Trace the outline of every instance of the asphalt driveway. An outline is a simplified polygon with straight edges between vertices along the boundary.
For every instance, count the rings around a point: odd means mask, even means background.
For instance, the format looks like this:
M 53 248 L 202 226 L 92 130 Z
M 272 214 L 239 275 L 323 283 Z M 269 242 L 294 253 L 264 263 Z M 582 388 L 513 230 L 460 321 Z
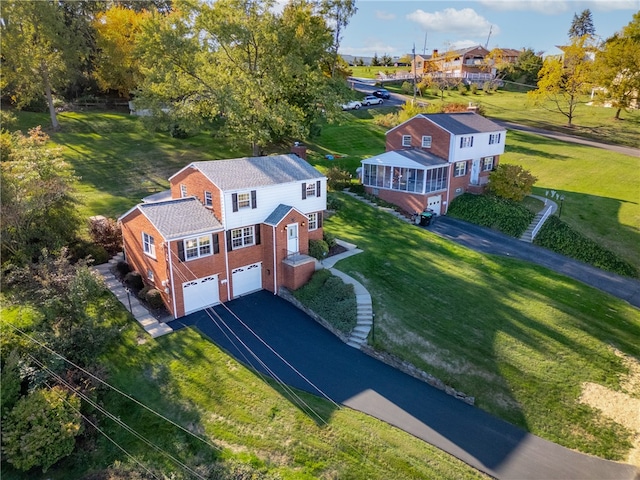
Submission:
M 170 326 L 175 329 L 193 325 L 214 342 L 239 360 L 259 371 L 278 378 L 287 384 L 314 394 L 327 397 L 338 403 L 374 416 L 450 453 L 470 465 L 499 479 L 613 479 L 620 480 L 638 478 L 634 467 L 581 454 L 532 435 L 477 408 L 466 404 L 345 344 L 298 309 L 284 300 L 266 291 L 262 291 L 171 322 Z

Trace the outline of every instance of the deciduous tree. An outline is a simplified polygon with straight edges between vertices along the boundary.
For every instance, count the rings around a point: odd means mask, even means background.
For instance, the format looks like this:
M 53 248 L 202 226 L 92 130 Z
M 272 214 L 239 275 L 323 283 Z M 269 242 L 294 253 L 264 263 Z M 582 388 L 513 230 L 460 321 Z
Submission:
M 343 32 L 352 16 L 358 11 L 355 5 L 355 0 L 321 0 L 320 5 L 321 12 L 329 21 L 329 25 L 333 30 L 333 43 L 332 47 L 333 57 L 333 62 L 330 75 L 335 76 L 338 63 L 338 52 L 342 37 Z
M 532 187 L 537 180 L 529 171 L 518 165 L 504 164 L 499 164 L 494 171 L 490 174 L 488 188 L 489 192 L 499 197 L 516 201 L 522 201 L 526 195 L 530 195 Z

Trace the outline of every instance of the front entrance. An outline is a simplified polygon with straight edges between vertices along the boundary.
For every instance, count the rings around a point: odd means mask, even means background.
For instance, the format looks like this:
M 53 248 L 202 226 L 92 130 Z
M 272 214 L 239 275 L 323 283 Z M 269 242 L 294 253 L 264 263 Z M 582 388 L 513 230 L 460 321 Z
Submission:
M 182 287 L 185 315 L 193 312 L 198 311 L 210 306 L 220 303 L 219 297 L 218 276 L 214 275 L 183 283 Z
M 262 289 L 262 264 L 259 262 L 252 264 L 237 268 L 232 271 L 232 278 L 233 298 Z
M 427 202 L 427 208 L 432 210 L 436 215 L 440 215 L 441 213 L 441 195 L 437 195 L 437 196 L 428 197 Z
M 287 225 L 287 250 L 288 250 L 287 254 L 291 255 L 299 252 L 298 233 L 298 225 L 299 224 L 296 223 Z
M 476 159 L 472 160 L 472 165 L 470 179 L 470 184 L 474 185 L 478 185 L 479 183 L 480 163 L 480 159 Z

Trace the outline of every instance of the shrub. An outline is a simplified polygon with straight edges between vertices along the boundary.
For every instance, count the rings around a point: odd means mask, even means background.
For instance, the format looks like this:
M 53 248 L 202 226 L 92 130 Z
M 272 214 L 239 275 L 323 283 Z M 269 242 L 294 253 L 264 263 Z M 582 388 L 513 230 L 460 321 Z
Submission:
M 155 288 L 152 288 L 147 291 L 145 296 L 145 300 L 148 304 L 150 308 L 155 309 L 159 309 L 165 306 L 162 297 L 161 292 Z
M 363 195 L 366 193 L 365 188 L 365 186 L 361 183 L 354 183 L 349 186 L 349 191 L 355 194 L 359 195 Z
M 556 216 L 550 216 L 534 239 L 534 244 L 547 248 L 561 254 L 589 264 L 599 268 L 625 276 L 638 278 L 639 273 L 635 267 L 595 242 L 576 231 Z
M 331 210 L 336 211 L 340 209 L 344 201 L 334 194 L 328 193 L 327 196 L 327 210 Z M 353 191 L 353 184 L 350 188 L 351 191 Z
M 407 94 L 411 94 L 413 91 L 413 84 L 409 83 L 408 81 L 404 81 L 402 84 L 401 89 L 402 93 Z
M 467 88 L 462 82 L 457 85 L 457 89 L 460 94 L 465 95 L 467 94 Z
M 488 187 L 489 192 L 503 198 L 516 201 L 522 201 L 524 197 L 530 194 L 533 184 L 538 180 L 529 171 L 518 165 L 504 164 L 500 164 L 496 168 L 490 175 Z
M 474 83 L 473 82 L 470 86 L 470 90 L 473 95 L 477 95 L 478 91 L 478 85 Z
M 323 231 L 323 239 L 326 243 L 329 249 L 330 249 L 336 246 L 336 240 L 334 235 L 325 231 Z
M 351 182 L 351 174 L 347 171 L 337 166 L 332 166 L 326 173 L 327 181 L 327 185 L 330 190 L 336 191 L 341 190 L 349 186 Z
M 70 251 L 71 257 L 75 260 L 85 259 L 89 258 L 93 260 L 93 264 L 98 265 L 105 263 L 109 260 L 109 255 L 105 248 L 89 241 L 80 240 L 71 244 Z
M 114 219 L 102 217 L 93 217 L 89 222 L 89 233 L 94 243 L 103 247 L 110 255 L 114 255 L 122 250 L 122 235 L 121 230 L 117 223 Z
M 124 278 L 124 284 L 137 295 L 144 287 L 144 283 L 141 274 L 138 272 L 133 271 L 126 274 Z
M 327 243 L 323 240 L 315 240 L 311 239 L 313 240 L 309 240 L 309 255 L 319 260 L 325 258 L 329 250 Z
M 118 273 L 119 273 L 121 277 L 125 277 L 127 274 L 131 272 L 131 268 L 129 264 L 125 261 L 122 261 L 122 260 L 117 262 L 116 269 Z

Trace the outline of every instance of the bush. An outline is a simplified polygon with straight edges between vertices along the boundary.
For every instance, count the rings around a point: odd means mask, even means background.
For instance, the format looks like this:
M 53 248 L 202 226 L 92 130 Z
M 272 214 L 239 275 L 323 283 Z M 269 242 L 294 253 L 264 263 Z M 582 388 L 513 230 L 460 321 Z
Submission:
M 459 218 L 466 221 L 498 230 L 506 234 L 517 238 L 521 236 L 536 216 L 524 206 L 516 202 L 499 198 L 494 196 L 482 195 L 463 194 L 452 201 L 447 212 L 448 216 Z
M 332 166 L 326 173 L 327 181 L 327 185 L 330 190 L 337 191 L 341 190 L 349 186 L 351 182 L 351 175 L 348 171 L 344 170 L 337 166 Z
M 131 290 L 137 295 L 144 287 L 144 283 L 141 274 L 138 272 L 133 271 L 126 274 L 124 278 L 124 282 L 125 286 Z
M 620 275 L 637 278 L 640 274 L 635 267 L 595 242 L 576 231 L 556 216 L 550 216 L 534 239 L 534 244 L 544 247 L 561 254 Z
M 117 223 L 114 219 L 102 217 L 93 217 L 89 222 L 89 233 L 94 243 L 101 246 L 107 251 L 111 257 L 122 250 L 122 235 L 121 230 Z
M 109 260 L 110 257 L 107 251 L 100 245 L 86 241 L 81 240 L 72 244 L 70 250 L 71 256 L 74 260 L 78 260 L 90 258 L 93 260 L 93 264 L 98 265 L 105 263 Z
M 144 298 L 150 308 L 155 309 L 159 309 L 164 307 L 164 303 L 162 297 L 161 292 L 155 288 L 150 288 L 146 293 Z
M 499 164 L 490 175 L 488 187 L 489 192 L 503 198 L 516 201 L 522 201 L 525 197 L 531 193 L 533 184 L 538 180 L 529 171 L 518 165 L 504 164 Z
M 121 278 L 125 277 L 127 274 L 131 272 L 131 268 L 129 264 L 125 261 L 122 261 L 122 260 L 117 262 L 116 269 L 118 273 L 119 273 Z
M 478 91 L 478 85 L 474 83 L 473 82 L 470 86 L 470 90 L 473 95 L 477 95 Z
M 457 89 L 460 94 L 465 95 L 467 94 L 467 88 L 462 82 L 457 85 Z
M 366 193 L 365 186 L 361 183 L 354 183 L 349 186 L 349 191 L 355 194 L 359 195 L 363 195 Z
M 340 209 L 342 205 L 342 199 L 341 199 L 334 194 L 329 193 L 328 195 L 327 193 L 327 209 L 330 210 L 336 211 Z
M 325 231 L 323 231 L 323 239 L 326 243 L 329 249 L 330 249 L 336 246 L 336 240 L 334 235 Z
M 309 240 L 309 255 L 319 260 L 321 260 L 325 258 L 329 250 L 327 243 L 323 240 L 315 240 L 311 239 L 313 240 Z
M 402 84 L 401 89 L 402 93 L 407 94 L 411 94 L 413 91 L 413 84 L 409 83 L 408 81 L 404 81 Z

